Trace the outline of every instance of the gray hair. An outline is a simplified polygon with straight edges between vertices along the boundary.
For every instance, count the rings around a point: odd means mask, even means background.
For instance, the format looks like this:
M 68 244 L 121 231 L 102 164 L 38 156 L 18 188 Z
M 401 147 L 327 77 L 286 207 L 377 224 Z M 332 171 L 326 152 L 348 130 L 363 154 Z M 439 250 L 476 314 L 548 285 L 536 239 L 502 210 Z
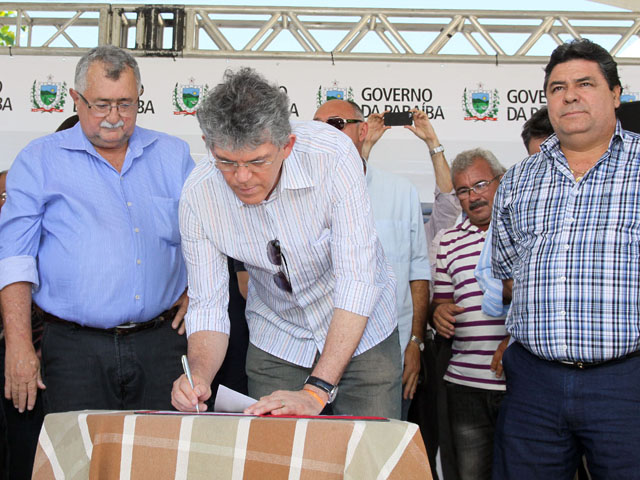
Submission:
M 291 132 L 289 102 L 288 95 L 276 85 L 270 83 L 253 69 L 244 67 L 235 72 L 227 68 L 224 74 L 223 83 L 217 85 L 203 100 L 197 111 L 197 117 L 207 145 L 211 150 L 215 146 L 228 150 L 254 149 L 269 141 L 278 148 L 283 147 L 288 143 Z
M 136 80 L 138 94 L 142 88 L 140 72 L 137 62 L 133 56 L 125 50 L 111 45 L 104 45 L 92 49 L 80 59 L 76 67 L 74 85 L 75 90 L 82 93 L 87 89 L 87 74 L 90 66 L 95 62 L 99 62 L 104 64 L 107 78 L 114 80 L 118 80 L 121 74 L 127 67 L 132 69 Z
M 488 163 L 494 176 L 502 175 L 507 171 L 500 163 L 493 153 L 488 150 L 480 148 L 476 148 L 474 149 L 467 150 L 458 154 L 451 165 L 451 175 L 452 181 L 457 174 L 465 170 L 471 166 L 476 158 L 482 158 Z

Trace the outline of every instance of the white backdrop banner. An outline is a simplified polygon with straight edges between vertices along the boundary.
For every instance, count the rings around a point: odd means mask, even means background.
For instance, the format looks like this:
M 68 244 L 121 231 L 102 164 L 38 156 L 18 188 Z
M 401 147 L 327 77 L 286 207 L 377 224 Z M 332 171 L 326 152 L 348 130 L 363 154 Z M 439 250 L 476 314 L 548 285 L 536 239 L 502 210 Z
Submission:
M 249 65 L 282 87 L 290 96 L 292 120 L 310 120 L 319 104 L 331 98 L 350 99 L 360 104 L 366 114 L 388 110 L 398 111 L 416 108 L 426 111 L 431 119 L 450 162 L 461 150 L 477 147 L 488 148 L 507 168 L 525 157 L 525 151 L 520 138 L 522 124 L 547 101 L 543 90 L 543 65 L 496 65 L 416 63 L 341 62 L 335 64 L 312 61 L 278 60 L 238 60 L 138 58 L 145 90 L 139 104 L 138 125 L 162 131 L 181 137 L 189 143 L 195 160 L 201 160 L 206 152 L 194 112 L 207 91 L 220 82 L 225 69 Z M 19 151 L 31 140 L 54 131 L 63 120 L 74 113 L 74 104 L 67 91 L 73 87 L 74 72 L 78 57 L 30 56 L 0 57 L 0 139 L 3 154 L 0 160 L 0 169 L 8 168 Z M 405 176 L 417 186 L 423 202 L 433 202 L 433 171 L 425 144 L 404 127 L 395 127 L 380 140 L 371 153 L 371 161 L 378 167 Z M 640 100 L 640 66 L 620 66 L 619 71 L 624 87 L 623 101 Z

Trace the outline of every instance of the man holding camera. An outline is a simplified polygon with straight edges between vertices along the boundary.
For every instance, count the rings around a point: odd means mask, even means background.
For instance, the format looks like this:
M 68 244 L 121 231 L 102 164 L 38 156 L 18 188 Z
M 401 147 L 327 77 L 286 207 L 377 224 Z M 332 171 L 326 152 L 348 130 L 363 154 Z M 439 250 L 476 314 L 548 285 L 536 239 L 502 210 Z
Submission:
M 377 169 L 369 165 L 363 158 L 363 172 L 366 176 L 368 193 L 370 197 L 376 228 L 387 258 L 391 264 L 397 279 L 397 314 L 400 345 L 403 355 L 403 419 L 407 418 L 409 404 L 416 390 L 420 371 L 420 352 L 424 348 L 423 339 L 429 300 L 429 291 L 430 269 L 420 201 L 415 187 L 406 179 Z M 361 156 L 369 126 L 360 108 L 355 103 L 342 100 L 330 100 L 319 107 L 314 116 L 314 120 L 326 122 L 346 134 L 352 141 Z

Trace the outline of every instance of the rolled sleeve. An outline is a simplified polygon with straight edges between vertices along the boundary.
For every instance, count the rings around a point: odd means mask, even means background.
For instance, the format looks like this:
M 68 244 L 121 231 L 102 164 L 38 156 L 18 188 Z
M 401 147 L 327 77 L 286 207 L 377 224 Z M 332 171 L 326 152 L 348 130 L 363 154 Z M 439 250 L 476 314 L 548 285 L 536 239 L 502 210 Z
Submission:
M 339 279 L 336 283 L 335 300 L 334 307 L 342 309 L 360 315 L 368 317 L 373 310 L 381 293 L 381 289 L 373 285 L 347 279 Z
M 215 246 L 207 236 L 201 220 L 190 205 L 191 195 L 183 195 L 180 204 L 180 228 L 182 240 L 182 251 L 187 269 L 189 304 L 185 319 L 187 336 L 199 331 L 208 330 L 229 334 L 230 326 L 227 308 L 228 304 L 228 271 L 226 258 Z
M 0 290 L 11 284 L 18 282 L 27 282 L 32 283 L 35 287 L 39 287 L 39 280 L 36 262 L 34 257 L 30 256 L 16 256 L 5 258 L 0 260 Z
M 0 283 L 2 287 L 20 281 L 27 281 L 35 285 L 39 285 L 36 261 L 41 238 L 42 220 L 46 198 L 41 164 L 36 161 L 28 161 L 30 155 L 37 157 L 38 152 L 34 153 L 28 147 L 19 154 L 7 176 L 6 185 L 8 199 L 2 210 L 2 214 L 0 218 L 0 259 L 2 266 L 0 273 Z
M 377 269 L 385 268 L 376 249 L 382 250 L 376 232 L 364 175 L 362 171 L 362 162 L 352 142 L 348 142 L 348 150 L 344 152 L 346 159 L 338 155 L 332 193 L 332 225 L 331 248 L 333 267 L 336 280 L 336 285 L 333 297 L 334 307 L 368 317 L 371 315 L 382 292 L 383 285 L 377 283 Z

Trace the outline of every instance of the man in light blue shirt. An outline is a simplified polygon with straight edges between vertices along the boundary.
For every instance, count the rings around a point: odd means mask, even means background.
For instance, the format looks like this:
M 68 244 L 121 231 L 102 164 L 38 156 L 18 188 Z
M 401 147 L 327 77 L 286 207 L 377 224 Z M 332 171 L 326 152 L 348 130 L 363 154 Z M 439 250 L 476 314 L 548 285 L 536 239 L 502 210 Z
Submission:
M 135 126 L 138 101 L 142 89 L 136 60 L 122 49 L 106 46 L 94 49 L 81 58 L 76 69 L 75 88 L 69 91 L 78 109 L 79 123 L 74 128 L 34 140 L 18 155 L 7 177 L 8 198 L 0 220 L 0 291 L 6 340 L 6 395 L 20 411 L 32 408 L 38 387 L 44 390 L 49 411 L 100 409 L 169 408 L 172 381 L 180 370 L 179 355 L 185 352 L 186 340 L 174 331 L 186 309 L 186 270 L 181 255 L 177 213 L 180 191 L 194 164 L 185 141 Z M 40 373 L 40 362 L 31 344 L 30 313 L 31 297 L 44 311 L 46 323 L 42 349 L 43 377 Z
M 423 340 L 429 297 L 430 266 L 420 201 L 416 189 L 408 180 L 388 172 L 384 172 L 370 165 L 363 158 L 363 163 L 376 229 L 388 260 L 391 264 L 397 280 L 396 296 L 399 337 L 404 364 L 403 369 L 403 420 L 407 416 L 409 404 L 416 390 L 420 368 L 420 351 L 424 348 Z M 330 100 L 319 107 L 314 116 L 314 120 L 325 122 L 339 129 L 350 138 L 361 156 L 368 129 L 363 113 L 356 104 L 342 100 Z

